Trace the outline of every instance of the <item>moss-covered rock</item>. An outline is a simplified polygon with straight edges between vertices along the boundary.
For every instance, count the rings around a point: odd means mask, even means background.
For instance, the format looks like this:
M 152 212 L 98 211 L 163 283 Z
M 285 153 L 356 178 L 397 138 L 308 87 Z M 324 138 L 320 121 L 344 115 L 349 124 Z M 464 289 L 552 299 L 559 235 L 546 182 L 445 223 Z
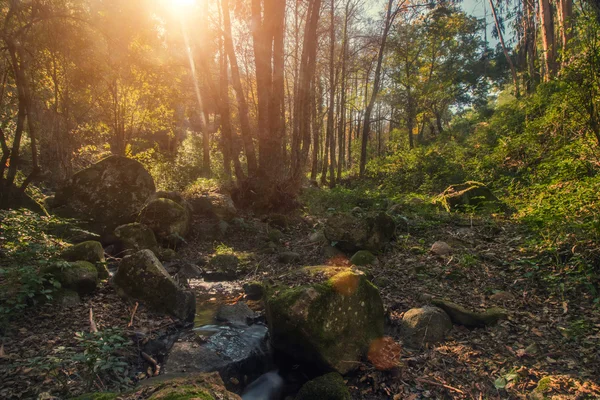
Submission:
M 101 243 L 97 241 L 86 241 L 72 246 L 66 249 L 62 252 L 61 257 L 67 261 L 86 261 L 91 263 L 96 266 L 99 279 L 105 279 L 109 277 L 109 273 L 105 263 L 104 249 Z
M 402 334 L 404 343 L 414 347 L 420 347 L 426 344 L 431 344 L 441 342 L 445 337 L 448 331 L 452 330 L 452 323 L 448 315 L 441 309 L 436 307 L 426 306 L 421 308 L 416 308 L 408 310 L 404 315 L 402 321 Z
M 167 198 L 155 198 L 147 203 L 142 210 L 140 214 L 140 222 L 150 228 L 154 233 L 157 239 L 161 242 L 173 245 L 177 245 L 183 242 L 189 231 L 191 226 L 191 215 L 188 209 L 174 201 Z
M 208 281 L 230 281 L 236 279 L 238 274 L 239 258 L 233 254 L 217 254 L 210 259 L 206 267 L 206 271 L 203 278 Z
M 278 256 L 278 261 L 285 264 L 289 264 L 300 261 L 301 256 L 298 253 L 290 251 L 284 251 L 286 252 L 281 252 Z
M 283 238 L 284 237 L 282 232 L 280 230 L 276 229 L 270 229 L 267 235 L 268 241 L 275 243 L 279 243 Z
M 344 267 L 306 267 L 288 277 L 291 282 L 312 282 L 301 286 L 290 288 L 283 284 L 269 288 L 266 294 L 266 308 L 272 344 L 275 348 L 295 358 L 320 365 L 324 368 L 344 373 L 356 368 L 357 364 L 367 353 L 372 341 L 383 336 L 384 317 L 382 300 L 376 287 L 372 285 L 361 271 Z
M 54 301 L 57 304 L 62 307 L 71 307 L 79 304 L 81 301 L 79 294 L 75 291 L 66 289 L 62 289 L 53 295 Z
M 495 196 L 487 186 L 482 183 L 472 181 L 468 181 L 464 183 L 450 186 L 439 196 L 439 201 L 447 211 L 456 210 L 478 209 L 485 208 L 491 210 L 504 207 L 499 199 Z
M 134 221 L 146 201 L 155 191 L 155 185 L 151 176 L 139 162 L 122 156 L 110 156 L 89 167 L 74 174 L 67 184 L 58 190 L 52 203 L 54 212 L 62 216 L 75 218 L 82 221 L 86 221 L 87 228 L 104 236 L 111 235 L 116 227 Z
M 476 312 L 470 311 L 463 307 L 454 303 L 441 299 L 433 299 L 432 304 L 440 308 L 447 313 L 453 323 L 464 326 L 468 328 L 475 328 L 489 326 L 496 324 L 499 320 L 507 318 L 507 313 L 504 309 L 498 308 L 492 308 L 484 312 Z
M 373 264 L 376 262 L 377 258 L 370 252 L 366 250 L 360 250 L 353 255 L 350 261 L 354 265 L 359 266 L 363 266 Z
M 350 214 L 342 213 L 337 214 L 329 218 L 326 223 L 324 232 L 327 239 L 331 242 L 335 242 L 335 246 L 346 252 L 354 252 L 360 250 L 367 250 L 375 252 L 379 252 L 393 237 L 395 233 L 395 222 L 390 216 L 383 212 L 378 212 L 374 213 L 366 213 L 358 216 Z
M 351 400 L 350 393 L 340 373 L 332 372 L 314 379 L 304 384 L 297 395 L 296 400 L 313 400 L 317 399 L 322 400 Z
M 42 267 L 41 273 L 51 275 L 62 284 L 62 288 L 76 291 L 79 295 L 83 295 L 91 293 L 96 289 L 98 282 L 98 271 L 94 265 L 86 261 L 75 261 L 77 262 L 63 263 L 56 263 L 43 268 Z
M 138 223 L 124 224 L 116 228 L 114 234 L 118 241 L 120 251 L 126 254 L 131 254 L 146 249 L 150 250 L 154 253 L 157 254 L 159 250 L 157 241 L 153 231 L 146 225 Z
M 148 307 L 158 312 L 165 312 L 183 320 L 189 321 L 193 320 L 195 312 L 195 295 L 190 291 L 184 290 L 173 280 L 153 253 L 146 249 L 124 258 L 121 262 L 113 280 L 120 294 L 129 296 L 144 303 Z
M 237 216 L 237 210 L 231 197 L 227 194 L 213 193 L 209 193 L 202 196 L 194 198 L 190 200 L 192 206 L 195 213 L 205 216 L 226 221 L 230 221 Z
M 96 393 L 86 394 L 78 397 L 72 400 L 111 400 L 115 399 L 124 400 L 234 400 L 242 400 L 239 396 L 228 391 L 218 373 L 199 373 L 187 375 L 183 377 L 175 377 L 163 376 L 144 381 L 137 389 L 127 392 L 119 394 L 107 393 Z

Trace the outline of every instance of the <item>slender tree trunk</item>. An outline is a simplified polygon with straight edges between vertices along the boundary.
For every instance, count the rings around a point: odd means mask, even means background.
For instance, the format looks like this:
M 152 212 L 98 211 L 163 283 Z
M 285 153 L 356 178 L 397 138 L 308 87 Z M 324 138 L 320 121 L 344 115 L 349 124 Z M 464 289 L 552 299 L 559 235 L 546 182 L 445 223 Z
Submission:
M 330 55 L 329 70 L 330 88 L 329 105 L 327 127 L 327 134 L 330 146 L 329 153 L 330 151 L 330 187 L 335 187 L 336 182 L 335 171 L 335 166 L 336 162 L 335 157 L 335 138 L 334 129 L 335 107 L 336 77 L 335 79 L 335 0 L 331 0 L 330 15 Z
M 515 96 L 519 98 L 519 86 L 517 72 L 511 57 L 506 46 L 501 28 L 499 22 L 493 0 L 489 0 L 498 35 L 504 54 L 511 70 L 512 79 L 515 86 Z
M 568 43 L 572 35 L 571 32 L 572 25 L 571 23 L 573 12 L 573 0 L 558 0 L 557 9 L 558 9 L 560 30 L 561 36 L 563 59 L 563 66 L 567 62 L 565 54 L 568 49 Z
M 544 80 L 548 81 L 554 77 L 557 69 L 556 62 L 556 45 L 554 33 L 554 21 L 553 10 L 549 0 L 539 0 L 540 26 L 542 34 L 542 45 L 544 52 L 544 65 L 545 67 Z

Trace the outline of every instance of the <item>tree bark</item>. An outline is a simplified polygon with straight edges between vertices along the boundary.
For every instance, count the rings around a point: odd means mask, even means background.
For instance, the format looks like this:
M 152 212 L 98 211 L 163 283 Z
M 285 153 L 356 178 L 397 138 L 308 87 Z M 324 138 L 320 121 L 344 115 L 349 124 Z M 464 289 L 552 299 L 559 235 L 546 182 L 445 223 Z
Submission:
M 510 68 L 514 86 L 515 86 L 515 96 L 519 97 L 520 92 L 519 91 L 519 86 L 517 72 L 511 57 L 505 44 L 504 38 L 499 22 L 493 0 L 489 0 L 498 35 L 503 51 Z M 542 0 L 540 1 L 546 1 Z
M 539 19 L 540 23 L 540 27 L 542 34 L 542 44 L 544 52 L 544 61 L 545 70 L 543 75 L 545 81 L 548 81 L 554 77 L 557 69 L 556 62 L 556 44 L 554 32 L 554 21 L 553 10 L 549 0 L 539 0 L 539 11 L 540 15 Z

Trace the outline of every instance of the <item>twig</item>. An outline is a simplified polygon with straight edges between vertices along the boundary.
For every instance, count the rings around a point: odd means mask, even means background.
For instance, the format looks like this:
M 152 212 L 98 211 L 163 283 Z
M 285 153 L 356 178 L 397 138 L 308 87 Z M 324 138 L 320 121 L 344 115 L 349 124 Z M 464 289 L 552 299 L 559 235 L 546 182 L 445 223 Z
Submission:
M 97 326 L 94 320 L 93 314 L 93 310 L 90 306 L 89 316 L 90 330 L 90 332 L 94 333 L 98 332 Z
M 466 394 L 461 390 L 448 385 L 425 379 L 421 378 L 415 378 L 415 381 L 427 384 L 429 384 L 441 387 L 457 392 L 461 394 Z
M 141 354 L 142 358 L 152 365 L 154 372 L 153 376 L 158 376 L 160 372 L 160 367 L 157 361 L 151 357 L 151 356 L 144 352 L 141 352 Z
M 136 302 L 134 307 L 132 313 L 130 321 L 128 325 L 128 328 L 133 326 L 134 317 L 138 308 L 139 304 L 140 303 Z

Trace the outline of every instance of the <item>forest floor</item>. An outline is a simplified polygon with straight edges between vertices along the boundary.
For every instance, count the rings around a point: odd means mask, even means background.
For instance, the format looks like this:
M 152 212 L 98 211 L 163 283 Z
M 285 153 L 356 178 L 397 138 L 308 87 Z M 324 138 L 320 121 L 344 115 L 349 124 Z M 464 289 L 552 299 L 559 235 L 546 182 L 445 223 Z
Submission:
M 509 318 L 492 327 L 471 330 L 455 325 L 444 342 L 419 350 L 403 348 L 400 368 L 391 372 L 379 372 L 366 362 L 346 380 L 354 399 L 475 399 L 540 398 L 571 399 L 600 398 L 600 318 L 592 296 L 583 291 L 566 290 L 563 284 L 552 285 L 540 278 L 552 262 L 547 256 L 533 253 L 528 247 L 530 233 L 521 226 L 499 218 L 438 213 L 434 216 L 409 215 L 397 229 L 397 238 L 378 258 L 378 264 L 367 267 L 381 292 L 387 315 L 387 334 L 401 342 L 398 324 L 406 310 L 424 305 L 431 296 L 444 298 L 475 311 L 497 306 L 507 309 Z M 149 313 L 141 306 L 134 312 L 132 306 L 120 300 L 110 285 L 104 284 L 99 290 L 80 304 L 61 309 L 48 305 L 27 311 L 13 323 L 0 351 L 0 398 L 36 398 L 40 392 L 61 393 L 103 389 L 96 379 L 95 387 L 81 388 L 81 372 L 68 371 L 68 365 L 54 365 L 64 349 L 79 345 L 74 333 L 89 330 L 89 310 L 93 309 L 94 319 L 99 328 L 118 326 L 138 335 L 156 335 L 182 327 L 169 318 Z M 326 251 L 326 244 L 311 241 L 309 236 L 322 227 L 325 217 L 299 213 L 290 218 L 277 251 L 266 246 L 270 223 L 244 214 L 244 225 L 232 224 L 225 237 L 215 237 L 211 221 L 198 219 L 188 245 L 179 252 L 181 259 L 198 264 L 224 249 L 237 255 L 243 272 L 236 283 L 223 288 L 231 299 L 238 299 L 243 281 L 275 278 L 303 265 L 349 264 L 347 258 Z M 139 377 L 149 366 L 140 358 L 137 346 L 124 349 Z M 428 250 L 438 240 L 448 242 L 453 252 L 446 256 L 436 256 Z M 297 262 L 282 265 L 276 254 L 290 250 L 301 255 Z M 198 293 L 205 297 L 211 293 Z

